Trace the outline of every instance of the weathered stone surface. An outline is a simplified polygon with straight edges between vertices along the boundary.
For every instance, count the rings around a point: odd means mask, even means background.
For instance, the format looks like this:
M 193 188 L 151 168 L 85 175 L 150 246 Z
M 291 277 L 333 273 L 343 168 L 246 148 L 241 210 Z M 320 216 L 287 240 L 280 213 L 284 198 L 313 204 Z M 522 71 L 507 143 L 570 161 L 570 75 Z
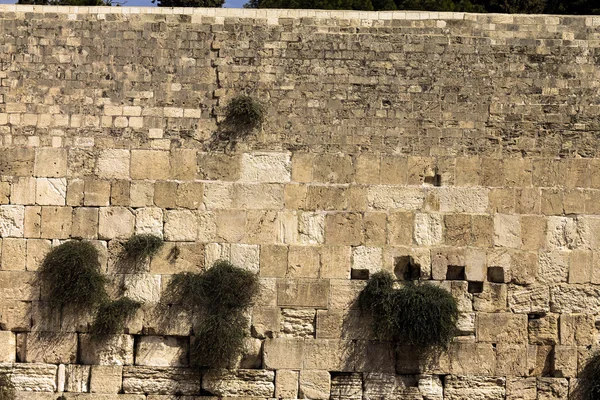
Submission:
M 417 244 L 423 246 L 432 246 L 441 244 L 443 239 L 442 231 L 443 229 L 442 217 L 438 214 L 425 214 L 419 213 L 415 215 L 414 239 Z
M 237 397 L 241 396 L 254 397 L 273 397 L 275 389 L 275 372 L 266 370 L 252 370 L 248 369 L 228 370 L 216 370 L 212 369 L 202 376 L 202 388 L 207 391 L 216 396 L 226 396 Z
M 500 342 L 513 343 L 527 343 L 527 315 L 517 315 L 509 313 L 479 313 L 477 317 L 477 337 L 479 342 L 489 342 L 496 343 Z
M 112 335 L 100 340 L 95 340 L 88 334 L 79 334 L 80 346 L 80 356 L 82 364 L 105 365 L 129 365 L 133 364 L 134 342 L 133 337 L 129 335 Z
M 241 160 L 241 167 L 240 180 L 248 182 L 257 182 L 280 183 L 290 182 L 291 176 L 291 164 L 290 153 L 254 153 L 250 154 L 243 154 Z
M 292 369 L 297 370 L 302 369 L 305 343 L 303 338 L 277 338 L 273 339 L 265 339 L 264 348 L 263 352 L 264 356 L 264 364 L 265 368 L 278 370 L 283 369 Z
M 145 303 L 158 303 L 160 299 L 161 275 L 139 274 L 125 274 L 123 277 L 124 294 L 133 300 Z
M 154 336 L 143 336 L 136 344 L 136 353 L 135 364 L 145 366 L 170 366 L 174 367 L 181 366 L 188 366 L 187 357 L 189 341 L 185 338 Z
M 444 398 L 451 400 L 484 399 L 495 400 L 504 399 L 505 393 L 505 378 L 497 377 L 475 377 L 450 375 L 445 378 L 445 385 Z
M 25 362 L 37 363 L 60 364 L 68 364 L 75 363 L 77 359 L 77 333 L 32 332 L 24 334 L 18 334 L 18 349 L 19 359 Z
M 130 393 L 153 394 L 169 394 L 192 395 L 199 394 L 201 389 L 200 380 L 200 374 L 197 369 L 168 367 L 155 367 L 125 366 L 123 369 L 123 393 Z
M 18 363 L 14 364 L 0 364 L 0 373 L 10 373 L 12 382 L 17 391 L 24 391 L 29 393 L 34 392 L 54 392 L 57 388 L 57 383 L 56 378 L 58 369 L 56 365 L 46 364 L 24 363 Z
M 169 153 L 164 151 L 146 150 L 133 150 L 131 153 L 131 179 L 168 179 L 170 170 Z
M 154 207 L 147 207 L 145 208 L 140 208 L 135 210 L 135 232 L 138 234 L 152 234 L 161 237 L 163 236 L 163 212 L 160 208 Z
M 171 241 L 195 241 L 198 236 L 198 221 L 197 216 L 193 211 L 187 210 L 167 210 L 164 215 L 165 224 L 164 225 L 164 231 L 165 239 Z
M 65 177 L 67 170 L 67 150 L 59 148 L 39 148 L 35 150 L 35 155 L 34 176 L 39 177 Z
M 590 285 L 558 285 L 550 287 L 550 297 L 551 311 L 559 313 L 596 313 L 600 312 L 600 289 Z
M 104 239 L 125 238 L 131 235 L 134 231 L 135 216 L 129 209 L 121 207 L 109 207 L 107 208 L 101 208 L 99 212 L 99 237 Z
M 281 312 L 281 319 L 280 337 L 295 337 L 314 338 L 315 334 L 315 318 L 316 314 L 314 309 L 290 309 L 284 308 Z
M 303 307 L 327 308 L 329 297 L 329 282 L 320 280 L 300 279 L 295 280 L 285 280 L 277 282 L 277 304 L 280 306 Z
M 563 378 L 545 378 L 543 377 L 538 379 L 537 383 L 538 395 L 538 400 L 549 400 L 568 399 L 568 380 Z
M 122 387 L 122 376 L 123 368 L 122 366 L 106 365 L 91 365 L 90 390 L 91 393 L 109 393 L 114 394 L 120 392 Z
M 326 371 L 321 371 L 301 370 L 299 378 L 299 398 L 328 400 L 330 397 L 330 388 L 331 384 L 330 379 L 330 373 Z
M 23 237 L 24 221 L 25 207 L 18 205 L 0 205 L 0 237 Z
M 106 149 L 100 153 L 96 166 L 96 174 L 103 179 L 129 179 L 130 171 L 130 153 L 128 150 L 112 149 Z
M 88 392 L 89 390 L 90 373 L 91 367 L 88 365 L 80 365 L 72 364 L 70 365 L 66 365 L 65 372 L 65 390 L 69 392 Z
M 364 373 L 364 385 L 363 398 L 366 400 L 380 400 L 394 398 L 405 398 L 414 399 L 419 398 L 418 380 L 415 375 L 401 375 L 382 373 Z
M 37 178 L 36 183 L 36 204 L 41 205 L 53 205 L 60 206 L 66 204 L 67 186 L 67 182 L 65 178 Z
M 377 185 L 369 186 L 367 197 L 369 209 L 378 210 L 386 210 L 390 209 L 402 211 L 412 211 L 421 209 L 425 198 L 425 194 L 423 190 L 414 188 L 404 188 L 395 186 Z
M 358 373 L 340 373 L 338 372 L 331 376 L 331 399 L 336 400 L 362 400 L 362 384 L 363 386 L 362 374 Z
M 13 332 L 7 331 L 0 331 L 0 363 L 11 363 L 15 362 L 16 358 L 17 348 L 17 340 L 16 336 Z
M 488 189 L 484 188 L 470 188 L 447 187 L 433 190 L 434 197 L 435 195 L 439 204 L 439 212 L 445 212 L 474 213 L 482 213 L 486 212 L 488 205 Z
M 520 378 L 507 378 L 506 383 L 506 396 L 507 400 L 537 400 L 537 385 L 535 377 L 529 378 Z
M 281 399 L 293 399 L 298 398 L 299 376 L 299 371 L 286 370 L 282 369 L 277 371 L 276 370 L 275 381 L 275 397 Z

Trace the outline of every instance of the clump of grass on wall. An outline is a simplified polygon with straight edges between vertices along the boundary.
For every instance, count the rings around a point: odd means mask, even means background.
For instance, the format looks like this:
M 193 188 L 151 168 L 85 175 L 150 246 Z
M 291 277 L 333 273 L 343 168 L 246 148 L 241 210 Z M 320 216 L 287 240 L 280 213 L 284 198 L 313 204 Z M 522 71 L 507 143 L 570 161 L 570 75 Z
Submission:
M 124 326 L 127 321 L 134 316 L 137 310 L 141 307 L 141 303 L 125 297 L 116 300 L 104 302 L 99 308 L 96 314 L 95 319 L 91 327 L 91 332 L 94 337 L 99 338 L 112 334 L 123 333 Z
M 46 290 L 48 301 L 55 307 L 61 307 L 66 305 L 76 308 L 87 308 L 95 306 L 106 300 L 107 294 L 104 286 L 107 279 L 101 274 L 98 251 L 91 243 L 83 241 L 68 241 L 50 250 L 44 259 L 38 272 Z
M 577 384 L 572 397 L 575 400 L 600 400 L 600 352 L 596 352 L 590 359 L 588 359 L 578 376 Z
M 459 314 L 456 301 L 449 292 L 441 288 L 427 284 L 409 283 L 398 289 L 394 288 L 394 280 L 390 273 L 380 272 L 373 275 L 359 296 L 358 304 L 361 309 L 373 315 L 373 331 L 378 337 L 398 341 L 424 349 L 429 348 L 445 348 L 456 333 L 456 325 Z
M 2 372 L 4 373 L 0 373 L 0 400 L 14 400 L 16 395 L 14 385 L 11 380 L 9 374 Z
M 172 301 L 182 304 L 191 310 L 199 319 L 197 325 L 199 329 L 192 344 L 190 353 L 192 364 L 196 366 L 209 367 L 228 367 L 243 349 L 244 331 L 248 322 L 244 313 L 259 289 L 259 283 L 257 275 L 237 267 L 226 261 L 219 260 L 203 273 L 181 273 L 174 275 L 168 285 L 167 292 Z
M 123 245 L 123 250 L 119 260 L 119 268 L 124 270 L 120 272 L 137 272 L 142 264 L 148 259 L 154 256 L 159 250 L 163 246 L 164 242 L 162 238 L 156 235 L 150 234 L 137 234 L 130 237 Z
M 246 95 L 242 95 L 232 98 L 227 106 L 225 119 L 228 124 L 239 129 L 250 130 L 260 127 L 264 120 L 264 110 L 262 105 L 250 96 Z

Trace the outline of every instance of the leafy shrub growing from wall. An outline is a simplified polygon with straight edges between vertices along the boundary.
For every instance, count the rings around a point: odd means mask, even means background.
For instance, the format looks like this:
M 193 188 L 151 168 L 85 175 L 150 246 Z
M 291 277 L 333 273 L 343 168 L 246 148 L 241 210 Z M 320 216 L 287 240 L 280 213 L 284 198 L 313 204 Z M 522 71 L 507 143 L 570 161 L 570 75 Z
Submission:
M 2 372 L 4 373 L 0 373 L 0 400 L 14 400 L 16 395 L 14 386 L 10 378 L 9 374 Z
M 209 146 L 213 150 L 220 148 L 227 150 L 234 149 L 238 141 L 252 133 L 256 129 L 261 127 L 265 118 L 265 111 L 263 106 L 256 100 L 252 97 L 247 95 L 241 95 L 231 99 L 226 107 L 224 120 L 220 124 Z
M 394 280 L 391 274 L 387 272 L 379 272 L 372 276 L 358 298 L 358 305 L 362 311 L 372 314 L 373 318 L 372 328 L 377 337 L 388 339 L 415 346 L 422 349 L 439 347 L 444 349 L 455 335 L 458 316 L 458 309 L 456 301 L 448 291 L 429 284 L 409 283 L 399 288 L 394 288 Z
M 136 311 L 141 307 L 141 303 L 125 297 L 116 300 L 104 302 L 99 308 L 96 314 L 95 319 L 91 327 L 91 333 L 96 338 L 100 338 L 106 335 L 122 333 L 126 322 L 128 320 L 134 316 Z
M 585 364 L 578 377 L 577 383 L 572 398 L 575 400 L 600 400 L 600 352 L 596 352 Z
M 157 253 L 164 243 L 163 239 L 157 235 L 149 234 L 137 234 L 130 237 L 123 245 L 123 251 L 118 260 L 120 272 L 137 272 L 141 264 L 145 262 L 148 258 L 152 257 Z
M 75 308 L 89 308 L 102 303 L 108 298 L 104 286 L 107 279 L 101 274 L 98 251 L 91 243 L 83 241 L 68 241 L 50 250 L 44 259 L 38 272 L 44 286 L 48 300 L 54 307 L 71 306 Z
M 237 267 L 226 261 L 221 260 L 214 263 L 212 267 L 203 273 L 195 273 L 187 272 L 174 275 L 168 285 L 167 292 L 171 300 L 187 307 L 198 319 L 196 324 L 199 328 L 191 345 L 190 356 L 192 365 L 202 367 L 229 367 L 243 348 L 244 338 L 244 331 L 248 325 L 248 320 L 244 313 L 259 289 L 259 283 L 257 275 Z

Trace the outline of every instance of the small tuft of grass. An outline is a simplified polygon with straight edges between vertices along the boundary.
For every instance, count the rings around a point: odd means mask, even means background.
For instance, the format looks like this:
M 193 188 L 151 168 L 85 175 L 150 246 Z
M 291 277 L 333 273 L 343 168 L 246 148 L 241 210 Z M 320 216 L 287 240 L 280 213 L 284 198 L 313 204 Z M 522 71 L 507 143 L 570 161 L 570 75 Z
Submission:
M 123 333 L 124 326 L 127 321 L 134 316 L 137 310 L 141 307 L 141 303 L 126 297 L 124 297 L 117 300 L 104 302 L 99 308 L 96 314 L 95 319 L 91 327 L 91 332 L 94 337 L 97 338 L 112 334 Z
M 386 272 L 375 273 L 358 297 L 358 305 L 362 311 L 370 313 L 373 317 L 373 330 L 377 337 L 398 341 L 421 348 L 446 348 L 456 332 L 456 325 L 459 314 L 456 301 L 449 292 L 441 288 L 427 284 L 409 283 L 398 289 L 393 288 L 394 281 L 392 275 Z
M 156 235 L 150 234 L 137 234 L 130 237 L 123 245 L 123 250 L 119 260 L 119 269 L 123 272 L 136 272 L 140 269 L 140 265 L 144 263 L 148 259 L 154 256 L 164 244 L 163 239 Z
M 104 287 L 106 279 L 100 271 L 100 263 L 97 249 L 90 242 L 80 241 L 68 241 L 50 250 L 44 259 L 38 272 L 40 278 L 47 289 L 47 298 L 53 307 L 71 306 L 75 308 L 88 308 L 99 304 L 106 300 L 107 294 Z
M 195 273 L 187 272 L 174 275 L 167 288 L 167 293 L 171 300 L 185 306 L 199 319 L 196 324 L 199 328 L 191 347 L 190 355 L 192 365 L 207 367 L 221 367 L 231 365 L 243 348 L 247 319 L 243 314 L 260 288 L 257 275 L 237 267 L 226 261 L 219 260 L 209 269 L 203 273 Z
M 578 376 L 577 384 L 573 393 L 573 400 L 596 400 L 600 399 L 600 352 L 596 352 L 590 359 L 588 359 Z
M 0 400 L 14 400 L 16 396 L 15 389 L 14 385 L 11 379 L 9 374 L 3 371 L 0 375 Z
M 230 100 L 227 106 L 226 113 L 226 120 L 228 124 L 239 129 L 252 130 L 261 126 L 264 120 L 264 107 L 250 96 L 246 95 L 240 95 Z

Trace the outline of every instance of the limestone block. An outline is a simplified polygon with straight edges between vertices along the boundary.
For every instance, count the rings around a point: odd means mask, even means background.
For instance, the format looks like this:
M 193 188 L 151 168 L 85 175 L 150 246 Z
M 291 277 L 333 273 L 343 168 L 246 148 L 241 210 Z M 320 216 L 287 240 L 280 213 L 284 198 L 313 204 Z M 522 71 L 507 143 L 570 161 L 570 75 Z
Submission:
M 20 205 L 0 205 L 0 237 L 23 237 L 25 207 Z
M 126 180 L 118 180 L 116 181 L 112 181 L 111 188 L 111 206 L 130 206 L 130 181 Z
M 256 244 L 277 243 L 284 241 L 280 234 L 282 221 L 280 212 L 271 210 L 248 210 L 246 214 L 247 216 L 246 226 L 248 243 Z
M 516 377 L 507 377 L 506 382 L 506 400 L 537 400 L 537 379 L 534 377 L 528 378 Z
M 584 314 L 561 314 L 559 318 L 559 331 L 560 343 L 563 345 L 578 345 L 578 346 L 594 344 L 595 332 L 595 321 L 592 315 Z
M 283 369 L 291 369 L 298 370 L 302 368 L 305 349 L 305 342 L 303 338 L 274 338 L 272 339 L 266 339 L 264 343 L 263 358 L 265 368 L 278 370 Z
M 20 177 L 13 180 L 11 187 L 10 200 L 11 204 L 32 205 L 36 203 L 36 187 L 37 179 L 30 177 Z
M 357 246 L 352 248 L 352 270 L 365 270 L 369 272 L 369 276 L 382 270 L 383 253 L 382 248 L 378 247 Z
M 122 387 L 122 377 L 123 367 L 114 365 L 91 365 L 90 392 L 93 393 L 107 393 L 114 394 L 119 393 Z
M 150 268 L 150 272 L 154 274 L 172 274 L 180 272 L 199 272 L 202 268 L 204 264 L 204 246 L 199 243 L 183 243 L 165 242 L 156 255 L 151 259 Z
M 199 151 L 197 159 L 199 170 L 199 175 L 200 179 L 207 180 L 234 181 L 238 179 L 240 175 L 241 163 L 241 155 L 237 154 L 229 154 L 210 152 L 204 153 Z
M 0 175 L 26 176 L 32 176 L 34 171 L 35 150 L 31 148 L 26 148 L 22 147 L 18 148 L 3 149 L 0 153 Z
M 292 180 L 298 182 L 309 182 L 313 181 L 313 166 L 315 155 L 310 153 L 293 152 L 292 161 Z
M 417 386 L 419 391 L 425 399 L 437 400 L 441 400 L 443 397 L 443 386 L 442 381 L 439 376 L 433 375 L 418 375 L 418 381 Z
M 281 278 L 285 276 L 288 266 L 288 247 L 284 245 L 262 245 L 260 249 L 260 276 L 267 277 L 277 277 Z
M 55 207 L 47 206 L 41 208 L 41 237 L 49 239 L 66 239 L 70 237 L 72 229 L 72 207 Z
M 434 280 L 445 280 L 447 276 L 447 271 L 449 266 L 466 266 L 465 250 L 458 248 L 441 248 L 432 250 L 431 263 L 431 275 Z
M 93 179 L 86 179 L 84 182 L 84 206 L 108 206 L 110 203 L 110 182 L 101 180 Z
M 496 246 L 512 248 L 521 248 L 521 230 L 519 217 L 514 215 L 496 214 L 494 217 L 494 245 Z
M 592 277 L 593 259 L 593 255 L 591 251 L 579 250 L 575 250 L 570 253 L 569 264 L 568 283 L 572 283 L 576 284 L 581 283 L 590 283 Z
M 221 241 L 233 243 L 242 242 L 246 236 L 246 212 L 241 210 L 224 210 L 216 212 L 216 237 L 217 241 Z
M 331 400 L 362 400 L 362 386 L 363 388 L 362 374 L 358 373 L 337 373 L 331 376 Z
M 321 246 L 321 262 L 320 277 L 326 279 L 330 278 L 349 279 L 351 270 L 351 246 Z
M 204 187 L 201 182 L 183 182 L 178 184 L 176 194 L 176 199 L 175 201 L 177 206 L 190 209 L 198 209 L 202 206 L 203 202 L 203 197 Z
M 442 216 L 439 214 L 428 214 L 416 213 L 414 221 L 414 239 L 415 243 L 421 246 L 432 246 L 441 244 L 443 239 L 442 232 Z
M 251 323 L 252 336 L 260 339 L 277 337 L 280 330 L 280 309 L 277 307 L 254 307 L 253 309 Z
M 204 202 L 206 209 L 210 210 L 231 208 L 233 205 L 234 188 L 233 184 L 226 182 L 206 182 L 204 185 Z
M 507 285 L 484 282 L 483 287 L 483 293 L 474 294 L 473 301 L 473 307 L 475 311 L 486 312 L 491 312 L 489 313 L 506 311 L 508 303 L 507 296 Z
M 131 179 L 137 179 L 164 180 L 169 179 L 170 166 L 169 157 L 169 152 L 154 150 L 131 150 Z
M 134 351 L 134 341 L 133 336 L 127 335 L 112 335 L 100 340 L 94 340 L 89 334 L 80 334 L 80 355 L 81 363 L 85 364 L 100 365 L 132 365 L 134 361 L 133 357 Z
M 133 213 L 129 209 L 122 207 L 108 207 L 106 208 L 101 208 L 99 212 L 99 237 L 102 239 L 126 238 L 132 235 L 134 231 L 134 223 L 135 218 Z
M 563 378 L 554 378 L 542 377 L 537 379 L 538 400 L 549 400 L 568 399 L 568 391 L 569 387 L 568 380 Z
M 542 283 L 549 284 L 567 282 L 569 273 L 569 269 L 570 253 L 566 251 L 559 251 L 556 250 L 552 251 L 540 251 L 538 262 L 538 280 Z
M 289 278 L 319 278 L 320 261 L 319 250 L 316 246 L 292 246 L 289 247 L 288 256 L 288 267 L 285 276 Z
M 144 303 L 157 303 L 160 299 L 161 275 L 139 274 L 125 274 L 123 278 L 124 295 L 136 301 Z
M 211 211 L 197 211 L 198 215 L 198 241 L 203 243 L 212 242 L 216 240 L 216 231 L 217 227 L 216 224 L 215 213 Z
M 67 189 L 66 204 L 72 206 L 82 206 L 84 201 L 84 193 L 85 181 L 81 179 L 69 179 L 67 183 Z
M 550 291 L 548 287 L 539 285 L 525 286 L 527 287 L 515 286 L 511 285 L 508 295 L 508 304 L 511 311 L 517 313 L 528 313 L 532 312 L 541 313 L 550 311 Z
M 98 208 L 84 207 L 77 207 L 73 209 L 72 224 L 72 232 L 71 236 L 74 238 L 89 239 L 97 239 L 98 235 L 98 227 L 99 213 Z
M 284 203 L 284 188 L 283 184 L 260 184 L 235 184 L 233 190 L 233 207 L 240 209 L 245 209 L 249 210 L 254 209 L 265 210 L 263 209 L 274 210 L 278 210 L 283 209 Z
M 160 367 L 125 366 L 123 369 L 123 393 L 133 393 L 148 394 L 195 395 L 201 391 L 200 378 L 200 372 L 196 369 L 192 368 Z
M 527 346 L 524 344 L 501 343 L 497 343 L 496 350 L 497 357 L 496 370 L 496 375 L 503 376 L 527 376 L 529 372 L 528 366 L 529 366 L 527 358 Z
M 240 350 L 238 368 L 245 369 L 257 369 L 262 368 L 262 340 L 255 338 L 248 337 L 244 339 L 243 346 L 241 352 Z
M 372 184 L 376 184 L 380 183 L 380 175 L 381 161 L 379 155 L 375 154 L 366 153 L 362 153 L 356 157 L 355 161 L 356 173 L 355 180 L 357 183 Z
M 301 370 L 299 377 L 299 399 L 317 399 L 328 400 L 330 397 L 330 373 L 327 371 L 323 371 Z
M 590 244 L 590 236 L 592 232 L 589 221 L 581 217 L 548 217 L 547 224 L 547 236 L 546 245 L 548 249 L 555 250 L 567 250 L 589 248 Z
M 120 149 L 105 149 L 99 154 L 96 166 L 96 175 L 102 179 L 130 179 L 130 153 L 128 150 Z
M 6 331 L 0 331 L 0 363 L 13 363 L 16 361 L 17 347 L 17 338 L 14 332 Z
M 353 371 L 355 362 L 354 356 L 353 342 L 348 340 L 330 339 L 313 339 L 305 341 L 303 357 L 302 369 L 307 370 L 341 371 L 348 372 Z
M 129 196 L 130 194 L 129 205 L 132 207 L 146 207 L 153 206 L 156 201 L 154 193 L 154 186 L 152 182 L 146 181 L 132 181 L 130 185 Z M 174 203 L 174 198 L 172 199 L 173 203 Z
M 381 341 L 364 340 L 352 341 L 344 339 L 340 344 L 342 355 L 342 366 L 336 368 L 344 368 L 345 372 L 353 369 L 354 371 L 395 373 L 395 347 L 391 342 Z
M 66 176 L 67 168 L 67 150 L 59 148 L 37 148 L 35 151 L 35 155 L 34 176 L 39 177 L 49 177 L 53 178 Z
M 363 226 L 361 213 L 328 213 L 325 217 L 325 240 L 327 245 L 358 245 L 362 244 L 363 238 Z
M 545 217 L 538 216 L 525 215 L 521 217 L 521 234 L 522 248 L 526 250 L 536 250 L 536 251 L 545 246 L 546 242 L 547 227 L 546 226 L 547 222 Z
M 476 330 L 475 328 L 476 314 L 468 312 L 461 312 L 458 319 L 457 324 L 457 329 L 460 335 L 474 335 Z
M 485 213 L 488 208 L 488 189 L 482 188 L 443 187 L 441 188 L 433 188 L 432 195 L 436 196 L 439 203 L 439 211 L 445 213 L 453 212 L 458 213 Z
M 146 304 L 142 306 L 142 312 L 143 316 L 141 321 L 142 327 L 141 331 L 145 334 L 150 335 L 162 335 L 185 336 L 190 336 L 192 329 L 192 313 L 187 310 L 184 306 L 177 304 L 169 304 L 159 303 L 157 304 Z
M 25 362 L 59 364 L 69 364 L 77 362 L 77 334 L 73 333 L 33 332 L 18 334 L 18 351 L 19 359 Z
M 388 219 L 388 243 L 394 245 L 412 246 L 413 242 L 413 234 L 414 216 L 412 213 L 400 212 L 394 212 L 389 214 Z
M 399 375 L 388 373 L 371 373 L 364 373 L 364 384 L 363 399 L 368 400 L 384 399 L 393 398 L 422 399 L 419 393 L 417 376 L 413 375 Z
M 276 371 L 275 380 L 275 397 L 279 399 L 294 399 L 298 398 L 299 372 L 290 370 L 281 369 Z
M 178 185 L 177 182 L 171 181 L 157 181 L 154 185 L 154 204 L 159 207 L 164 208 L 176 208 L 177 192 Z
M 321 213 L 313 213 L 303 212 L 298 214 L 298 220 L 299 242 L 302 244 L 324 244 L 325 214 Z
M 233 370 L 217 369 L 210 369 L 202 376 L 202 388 L 217 396 L 226 396 L 237 397 L 242 396 L 253 397 L 273 397 L 275 388 L 275 372 L 266 370 L 242 369 Z
M 230 249 L 230 262 L 235 265 L 241 268 L 252 272 L 258 274 L 259 272 L 259 265 L 260 261 L 259 254 L 259 245 L 235 244 L 231 244 Z
M 460 400 L 480 398 L 490 400 L 504 400 L 505 394 L 505 378 L 501 377 L 484 377 L 464 376 L 449 375 L 445 379 L 444 399 L 453 400 Z
M 489 215 L 472 215 L 471 220 L 471 244 L 475 246 L 482 247 L 491 247 L 493 244 L 493 218 Z
M 187 358 L 189 343 L 188 338 L 183 338 L 163 336 L 142 336 L 136 344 L 136 351 L 135 364 L 146 366 L 169 366 L 173 367 L 182 366 L 188 366 Z
M 466 264 L 465 269 L 465 276 L 468 281 L 473 282 L 483 282 L 486 278 L 487 269 L 486 266 L 486 254 L 484 250 L 474 249 L 470 248 L 466 250 L 465 257 Z
M 326 154 L 321 154 L 313 160 L 313 168 L 312 172 L 313 180 L 318 182 L 339 183 L 351 183 L 354 179 L 354 168 L 352 158 L 350 155 L 337 153 L 337 154 L 330 153 Z
M 387 217 L 385 212 L 366 212 L 363 219 L 364 229 L 364 243 L 368 245 L 385 245 L 387 240 Z
M 515 252 L 510 255 L 510 259 L 508 271 L 509 273 L 511 282 L 521 285 L 530 285 L 534 283 L 538 274 L 538 254 L 534 252 Z
M 249 182 L 286 183 L 291 181 L 291 153 L 246 153 L 242 154 L 241 163 L 240 181 Z
M 497 343 L 501 342 L 508 343 L 527 343 L 527 315 L 507 313 L 482 313 L 477 314 L 477 338 L 479 342 L 486 342 Z
M 26 269 L 26 245 L 27 241 L 25 239 L 13 238 L 4 238 L 1 242 L 1 249 L 0 253 L 1 257 L 1 261 L 0 266 L 2 270 L 12 270 L 17 271 Z
M 52 392 L 56 391 L 57 387 L 56 377 L 58 369 L 56 365 L 46 364 L 18 363 L 13 364 L 4 364 L 0 365 L 0 373 L 7 373 L 11 375 L 11 380 L 17 391 L 23 391 L 29 394 L 33 392 Z
M 67 182 L 65 178 L 36 178 L 36 204 L 41 205 L 56 205 L 58 206 L 66 204 Z
M 84 392 L 88 392 L 89 390 L 90 371 L 91 369 L 89 365 L 78 365 L 73 364 L 69 365 L 66 365 L 65 372 L 65 390 L 69 392 L 75 392 L 79 393 Z
M 146 207 L 142 208 L 135 209 L 135 232 L 138 234 L 153 234 L 162 237 L 163 221 L 163 210 L 157 207 Z
M 31 328 L 31 321 L 32 309 L 31 302 L 18 301 L 14 300 L 7 300 L 3 299 L 0 303 L 0 329 L 13 332 L 22 331 L 29 331 Z
M 466 214 L 447 214 L 444 218 L 444 222 L 445 244 L 453 246 L 465 246 L 469 244 L 471 236 L 471 216 Z
M 197 171 L 196 149 L 172 149 L 170 156 L 170 175 L 171 179 L 186 180 L 192 180 L 196 179 Z
M 349 280 L 331 279 L 329 293 L 330 293 L 329 306 L 330 308 L 339 309 L 344 309 L 354 307 L 356 307 L 355 302 L 359 294 L 366 285 L 366 281 L 362 280 Z
M 423 206 L 425 197 L 425 193 L 422 189 L 416 188 L 408 188 L 395 186 L 379 185 L 373 185 L 368 187 L 367 198 L 368 210 L 384 210 L 413 211 L 420 210 Z
M 569 346 L 557 345 L 554 349 L 554 376 L 562 378 L 572 378 L 576 377 L 577 373 L 577 362 L 578 354 L 576 346 Z
M 315 321 L 316 311 L 313 309 L 289 309 L 285 308 L 281 310 L 281 325 L 279 337 L 295 337 L 314 338 L 315 334 Z
M 39 285 L 36 281 L 36 277 L 34 272 L 24 271 L 0 271 L 0 300 L 16 300 L 29 301 L 38 300 L 40 295 Z
M 531 344 L 546 345 L 553 345 L 558 343 L 558 335 L 559 331 L 558 326 L 558 315 L 549 313 L 541 316 L 535 316 L 534 318 L 530 318 L 528 322 L 528 327 L 529 343 Z
M 303 279 L 289 279 L 277 281 L 277 305 L 284 307 L 302 307 L 327 308 L 329 293 L 329 282 L 321 280 Z

